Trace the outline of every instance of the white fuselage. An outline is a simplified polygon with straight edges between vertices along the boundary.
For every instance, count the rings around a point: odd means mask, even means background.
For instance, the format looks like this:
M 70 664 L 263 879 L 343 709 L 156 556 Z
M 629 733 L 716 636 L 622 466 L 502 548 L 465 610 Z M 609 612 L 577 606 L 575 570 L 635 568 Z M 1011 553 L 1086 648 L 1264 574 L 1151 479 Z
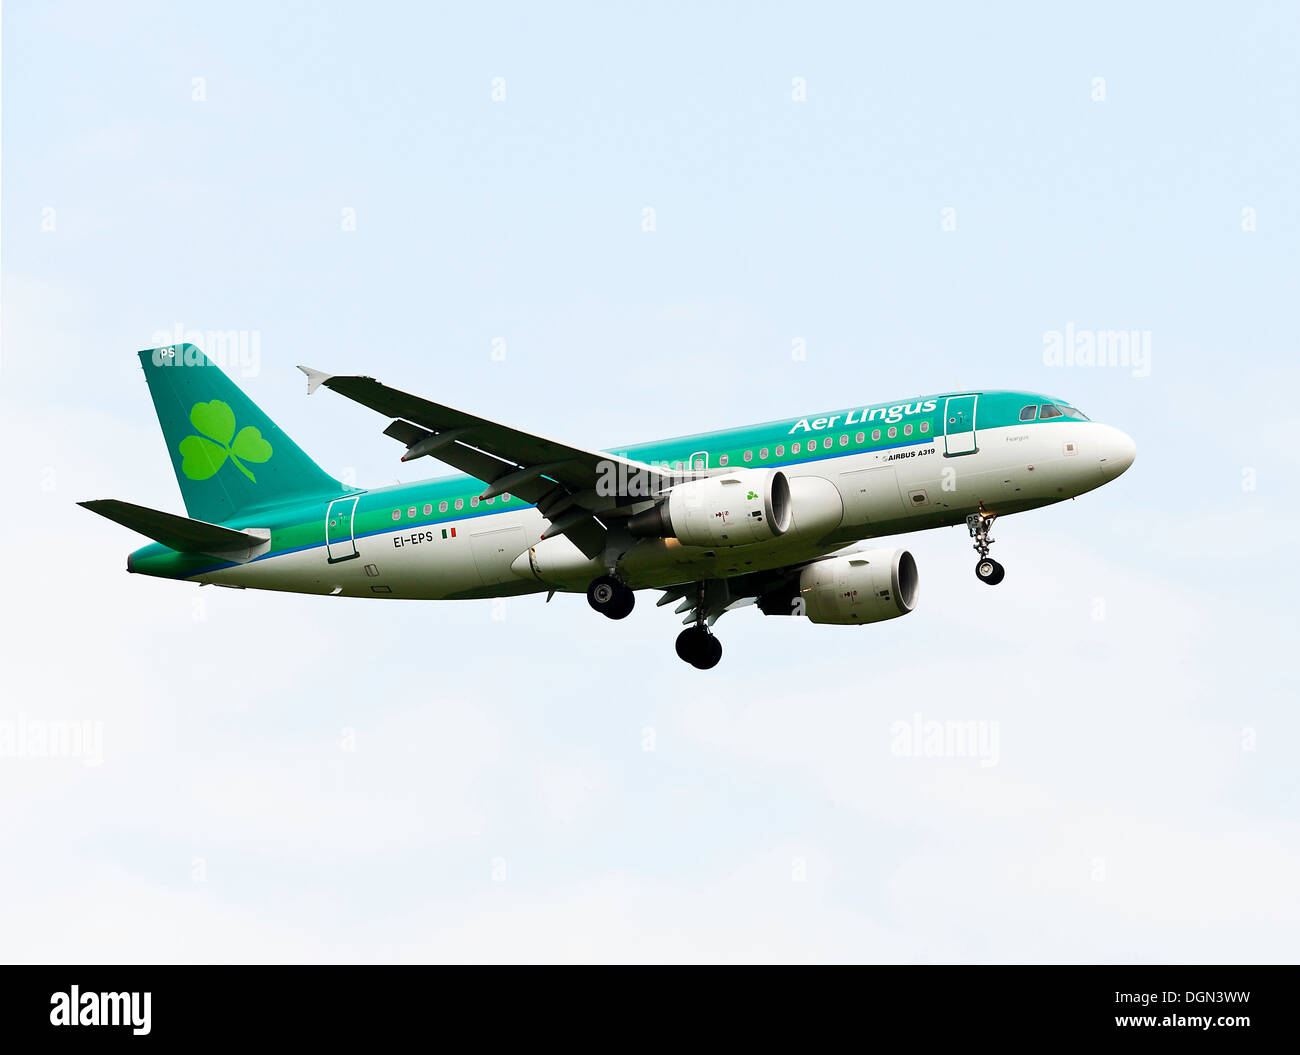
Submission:
M 1097 422 L 1073 421 L 1044 427 L 1033 423 L 979 431 L 977 451 L 956 456 L 945 452 L 943 436 L 906 446 L 782 464 L 793 490 L 794 528 L 775 540 L 746 546 L 704 548 L 683 546 L 674 539 L 648 539 L 630 543 L 618 558 L 618 575 L 633 588 L 664 587 L 683 582 L 726 577 L 799 563 L 856 541 L 958 523 L 981 508 L 1000 514 L 1015 513 L 1073 497 L 1098 487 L 1127 467 L 1132 443 L 1121 431 Z M 604 558 L 586 560 L 564 536 L 538 543 L 548 522 L 535 507 L 501 507 L 492 512 L 439 523 L 434 530 L 413 523 L 354 538 L 358 558 L 330 563 L 325 545 L 278 554 L 194 576 L 197 581 L 252 588 L 349 596 L 431 599 L 506 596 L 552 589 L 578 592 L 607 568 Z

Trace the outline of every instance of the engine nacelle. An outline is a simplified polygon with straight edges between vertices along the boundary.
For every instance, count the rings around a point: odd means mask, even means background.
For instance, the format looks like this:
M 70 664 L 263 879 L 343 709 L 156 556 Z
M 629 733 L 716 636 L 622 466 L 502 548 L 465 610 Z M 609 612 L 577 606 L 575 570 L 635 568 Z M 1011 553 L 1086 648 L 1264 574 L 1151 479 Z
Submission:
M 783 534 L 789 529 L 792 519 L 789 481 L 779 469 L 740 469 L 733 472 L 678 485 L 657 505 L 630 518 L 627 529 L 636 537 L 676 537 L 683 545 L 706 547 L 733 547 L 768 541 Z
M 907 549 L 864 551 L 823 560 L 809 565 L 801 571 L 797 586 L 765 595 L 758 600 L 759 609 L 769 615 L 805 615 L 811 622 L 821 624 L 856 625 L 886 620 L 907 614 L 913 610 L 918 598 L 919 576 L 914 558 Z
M 790 481 L 792 514 L 791 535 L 805 542 L 812 542 L 822 539 L 841 524 L 844 514 L 844 506 L 839 490 L 830 480 L 816 476 L 799 476 Z

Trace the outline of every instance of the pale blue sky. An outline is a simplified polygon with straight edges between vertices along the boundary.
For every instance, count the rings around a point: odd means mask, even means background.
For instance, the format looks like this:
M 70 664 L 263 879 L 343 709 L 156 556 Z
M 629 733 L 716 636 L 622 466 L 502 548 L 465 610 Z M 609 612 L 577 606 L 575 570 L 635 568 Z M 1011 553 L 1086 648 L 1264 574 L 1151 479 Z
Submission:
M 458 7 L 8 3 L 3 10 L 3 348 L 0 395 L 14 509 L 0 527 L 10 555 L 0 721 L 101 721 L 104 762 L 0 757 L 0 928 L 3 959 L 321 959 L 1294 960 L 1300 929 L 1293 594 L 1297 266 L 1297 14 L 1289 4 L 1043 10 L 1040 5 L 633 5 Z M 599 619 L 579 596 L 478 603 L 333 602 L 127 578 L 122 563 L 135 538 L 72 505 L 99 496 L 182 509 L 134 351 L 177 326 L 257 334 L 260 369 L 240 383 L 325 468 L 376 485 L 434 470 L 401 464 L 379 418 L 325 392 L 308 401 L 296 363 L 358 373 L 582 445 L 605 447 L 962 386 L 1043 389 L 1134 435 L 1139 459 L 1119 481 L 1067 505 L 1000 522 L 995 553 L 1009 570 L 997 591 L 977 583 L 964 530 L 912 535 L 923 599 L 911 617 L 871 628 L 814 627 L 742 611 L 721 620 L 722 666 L 702 675 L 672 655 L 677 621 L 647 594 L 624 624 Z M 891 756 L 891 725 L 914 716 L 998 723 L 998 764 Z M 1044 365 L 1044 334 L 1066 328 L 1150 332 L 1151 372 Z

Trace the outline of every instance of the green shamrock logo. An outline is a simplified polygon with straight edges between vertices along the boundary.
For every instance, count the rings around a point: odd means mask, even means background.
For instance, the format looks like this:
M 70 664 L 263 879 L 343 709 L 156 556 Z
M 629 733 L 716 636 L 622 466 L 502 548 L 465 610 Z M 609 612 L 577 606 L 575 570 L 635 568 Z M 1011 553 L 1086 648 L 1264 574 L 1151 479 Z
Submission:
M 747 500 L 752 501 L 758 498 L 757 492 L 750 490 L 747 496 Z
M 269 460 L 273 453 L 271 445 L 264 439 L 256 427 L 246 426 L 236 433 L 236 421 L 234 413 L 227 403 L 218 400 L 197 403 L 191 408 L 190 421 L 199 435 L 187 435 L 180 443 L 178 449 L 183 457 L 182 470 L 186 477 L 198 481 L 209 479 L 216 474 L 228 458 L 251 481 L 256 483 L 256 477 L 242 462 L 263 463 Z

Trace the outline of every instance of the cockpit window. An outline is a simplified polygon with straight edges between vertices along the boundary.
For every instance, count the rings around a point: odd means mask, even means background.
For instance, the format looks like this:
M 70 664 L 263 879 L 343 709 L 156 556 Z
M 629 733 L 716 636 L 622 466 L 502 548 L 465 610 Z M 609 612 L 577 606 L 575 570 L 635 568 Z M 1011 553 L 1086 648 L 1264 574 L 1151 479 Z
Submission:
M 1061 404 L 1060 409 L 1066 417 L 1079 420 L 1091 420 L 1079 410 L 1071 406 Z
M 1064 416 L 1061 408 L 1049 404 L 1041 405 L 1040 419 L 1046 419 Z
M 1019 417 L 1020 421 L 1032 421 L 1036 419 L 1038 409 L 1037 405 L 1031 405 L 1022 408 Z

